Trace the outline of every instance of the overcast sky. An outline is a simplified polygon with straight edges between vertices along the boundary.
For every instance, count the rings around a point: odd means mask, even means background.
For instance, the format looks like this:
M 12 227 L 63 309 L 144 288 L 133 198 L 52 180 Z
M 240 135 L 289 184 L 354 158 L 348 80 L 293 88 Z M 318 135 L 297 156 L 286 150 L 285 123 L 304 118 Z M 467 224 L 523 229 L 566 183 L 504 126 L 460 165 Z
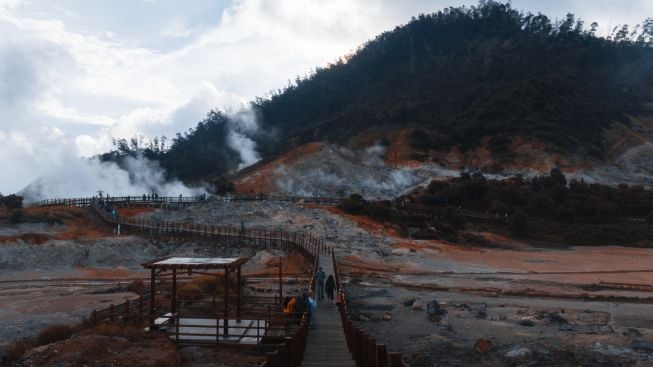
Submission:
M 91 155 L 111 149 L 111 137 L 172 135 L 192 127 L 212 108 L 236 108 L 257 96 L 265 96 L 267 91 L 282 87 L 297 75 L 306 75 L 314 66 L 323 66 L 383 31 L 407 22 L 413 15 L 433 12 L 448 6 L 473 5 L 478 1 L 444 0 L 249 0 L 235 1 L 197 0 L 0 0 L 0 192 L 6 194 L 17 191 L 41 175 L 54 172 L 72 158 Z M 599 33 L 605 36 L 609 25 L 636 24 L 653 15 L 653 0 L 513 0 L 514 7 L 527 11 L 544 13 L 555 19 L 571 11 L 588 23 L 596 21 L 600 24 Z

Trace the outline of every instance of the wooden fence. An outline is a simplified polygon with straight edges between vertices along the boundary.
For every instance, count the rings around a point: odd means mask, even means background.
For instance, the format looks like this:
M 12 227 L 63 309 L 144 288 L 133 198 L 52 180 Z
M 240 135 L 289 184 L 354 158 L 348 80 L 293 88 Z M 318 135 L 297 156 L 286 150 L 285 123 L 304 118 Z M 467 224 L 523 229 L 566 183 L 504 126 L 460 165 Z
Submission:
M 107 203 L 115 207 L 135 206 L 136 207 L 181 207 L 199 203 L 221 201 L 227 202 L 232 201 L 273 201 L 322 205 L 340 205 L 344 199 L 340 198 L 321 196 L 305 196 L 273 195 L 259 194 L 257 195 L 243 195 L 209 196 L 204 195 L 194 196 L 164 197 L 152 196 L 133 196 L 105 197 L 47 199 L 28 204 L 29 207 L 50 207 L 63 206 L 86 207 L 90 206 L 94 202 L 100 202 Z
M 317 270 L 320 253 L 328 254 L 332 257 L 335 273 L 336 285 L 338 289 L 343 289 L 334 248 L 326 244 L 322 239 L 305 232 L 294 232 L 282 230 L 270 230 L 258 228 L 240 228 L 232 226 L 220 226 L 175 222 L 147 220 L 133 217 L 115 216 L 100 206 L 98 200 L 72 199 L 64 199 L 69 206 L 91 206 L 109 225 L 119 225 L 125 230 L 143 233 L 147 235 L 160 236 L 171 238 L 192 238 L 207 239 L 226 244 L 247 242 L 263 246 L 276 246 L 298 251 L 314 264 L 313 271 Z M 375 339 L 354 324 L 349 315 L 346 299 L 339 309 L 348 346 L 355 359 L 358 367 L 406 367 L 400 353 L 387 352 L 385 345 L 377 343 Z M 298 326 L 293 328 L 290 336 L 283 337 L 279 342 L 275 351 L 266 355 L 265 367 L 297 367 L 301 365 L 308 335 L 308 322 L 304 314 Z M 104 320 L 126 320 L 137 317 L 141 320 L 150 315 L 146 300 L 150 297 L 145 295 L 133 300 L 129 300 L 122 304 L 93 312 L 92 319 L 95 323 Z M 315 277 L 311 277 L 310 288 L 314 288 Z M 220 334 L 210 334 L 219 339 Z M 269 320 L 277 320 L 270 316 Z M 180 318 L 184 316 L 175 315 Z
M 347 303 L 347 299 L 345 298 L 343 304 L 339 306 L 339 310 L 348 346 L 356 362 L 356 365 L 360 367 L 408 367 L 402 360 L 401 354 L 396 352 L 387 352 L 387 347 L 383 344 L 378 344 L 374 338 L 354 324 L 349 314 Z M 331 251 L 337 289 L 343 289 L 337 263 L 335 251 Z

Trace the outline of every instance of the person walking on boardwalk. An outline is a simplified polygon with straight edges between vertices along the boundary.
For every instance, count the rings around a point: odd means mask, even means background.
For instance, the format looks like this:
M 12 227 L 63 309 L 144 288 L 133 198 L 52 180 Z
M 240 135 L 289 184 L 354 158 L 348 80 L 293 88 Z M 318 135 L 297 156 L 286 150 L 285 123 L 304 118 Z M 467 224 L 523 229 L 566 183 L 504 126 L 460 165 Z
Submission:
M 334 275 L 329 275 L 326 281 L 325 286 L 325 290 L 328 298 L 328 302 L 330 305 L 333 304 L 334 296 L 334 292 L 336 287 L 335 280 L 333 276 Z
M 323 299 L 324 297 L 324 290 L 326 275 L 324 271 L 323 272 L 322 267 L 319 267 L 319 269 L 315 275 L 317 290 L 317 297 L 318 301 Z

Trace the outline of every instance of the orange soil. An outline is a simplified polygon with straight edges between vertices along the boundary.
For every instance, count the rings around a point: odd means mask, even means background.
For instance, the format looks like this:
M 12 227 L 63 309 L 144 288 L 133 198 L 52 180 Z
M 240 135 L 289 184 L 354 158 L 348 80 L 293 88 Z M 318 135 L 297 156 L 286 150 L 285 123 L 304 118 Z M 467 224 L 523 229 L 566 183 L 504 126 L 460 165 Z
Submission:
M 338 262 L 341 269 L 347 272 L 364 273 L 387 272 L 396 272 L 400 267 L 386 264 L 381 262 L 377 262 L 362 258 L 358 256 L 349 255 L 340 258 Z
M 172 367 L 180 365 L 182 358 L 175 344 L 164 334 L 151 334 L 146 337 L 133 341 L 123 337 L 115 337 L 100 335 L 79 335 L 65 340 L 28 351 L 25 357 L 29 357 L 30 365 L 47 366 L 61 365 L 82 366 L 88 365 L 105 366 L 149 366 Z
M 24 208 L 22 210 L 26 218 L 31 218 L 38 221 L 45 221 L 50 218 L 63 223 L 63 229 L 58 232 L 50 234 L 38 233 L 24 233 L 17 236 L 0 236 L 0 242 L 11 242 L 15 243 L 19 239 L 31 244 L 42 244 L 51 239 L 60 240 L 87 239 L 95 239 L 110 236 L 111 234 L 105 227 L 94 222 L 89 217 L 88 209 L 76 208 Z
M 387 137 L 390 143 L 389 147 L 388 147 L 384 157 L 385 164 L 392 167 L 417 167 L 423 164 L 422 163 L 412 158 L 412 155 L 417 152 L 409 145 L 407 138 L 409 134 L 414 130 L 412 129 L 404 129 L 406 130 L 401 130 L 392 135 Z
M 247 172 L 244 176 L 240 177 L 234 182 L 235 188 L 235 192 L 239 194 L 264 193 L 268 192 L 272 193 L 277 191 L 275 184 L 275 177 L 278 176 L 277 170 L 281 167 L 287 165 L 291 165 L 298 161 L 306 158 L 322 149 L 324 145 L 318 142 L 314 142 L 302 146 L 290 151 L 268 163 L 265 164 L 253 171 Z
M 614 246 L 604 247 L 578 247 L 566 250 L 537 249 L 523 245 L 524 250 L 468 247 L 436 241 L 405 241 L 393 244 L 396 249 L 415 248 L 422 258 L 430 258 L 440 261 L 449 261 L 462 264 L 475 265 L 492 269 L 498 272 L 517 272 L 527 274 L 528 278 L 563 282 L 576 284 L 606 282 L 645 284 L 653 284 L 653 249 L 627 248 Z M 432 269 L 422 269 L 427 271 Z
M 340 209 L 336 207 L 326 207 L 326 206 L 321 208 L 332 213 L 343 217 L 347 219 L 356 223 L 359 227 L 364 229 L 373 234 L 378 235 L 382 235 L 390 237 L 401 237 L 398 233 L 395 228 L 384 225 L 366 216 L 356 215 L 349 214 Z
M 492 243 L 499 244 L 505 248 L 488 248 L 464 246 L 436 240 L 412 240 L 400 237 L 396 231 L 366 217 L 347 214 L 336 208 L 323 208 L 333 213 L 342 216 L 353 221 L 373 234 L 385 236 L 393 241 L 393 248 L 401 250 L 415 249 L 421 258 L 480 266 L 500 272 L 520 272 L 536 278 L 536 273 L 567 273 L 565 274 L 544 274 L 544 279 L 566 282 L 591 283 L 603 281 L 620 283 L 653 284 L 653 249 L 611 246 L 599 247 L 576 247 L 569 249 L 543 249 L 493 233 L 483 232 L 477 233 Z M 342 270 L 354 272 L 389 272 L 387 263 L 377 262 L 350 256 L 343 258 Z M 405 274 L 434 271 L 438 269 L 418 268 L 410 264 L 395 267 L 396 272 Z
M 31 244 L 42 244 L 46 242 L 52 238 L 52 236 L 46 234 L 36 233 L 24 233 L 17 236 L 0 236 L 0 243 L 4 242 L 7 243 L 16 243 L 18 239 Z
M 97 279 L 118 279 L 145 278 L 149 277 L 149 272 L 145 270 L 141 271 L 136 271 L 127 269 L 117 268 L 113 268 L 109 269 L 105 268 L 76 268 L 75 270 L 80 278 Z
M 154 209 L 152 208 L 147 208 L 143 207 L 145 208 L 118 208 L 117 213 L 122 216 L 133 217 L 143 213 L 148 213 L 154 211 Z
M 295 253 L 291 253 L 291 254 L 282 258 L 282 272 L 284 276 L 290 276 L 310 273 L 311 266 L 302 255 Z M 279 257 L 270 257 L 263 261 L 263 267 L 249 270 L 244 272 L 246 274 L 244 275 L 261 277 L 268 276 L 278 276 L 278 271 Z

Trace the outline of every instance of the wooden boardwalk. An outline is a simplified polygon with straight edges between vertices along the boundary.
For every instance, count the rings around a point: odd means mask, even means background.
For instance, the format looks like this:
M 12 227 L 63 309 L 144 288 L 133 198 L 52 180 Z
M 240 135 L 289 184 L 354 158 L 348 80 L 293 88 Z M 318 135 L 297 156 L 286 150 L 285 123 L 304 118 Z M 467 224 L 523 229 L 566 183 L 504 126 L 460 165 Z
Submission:
M 307 367 L 355 367 L 355 362 L 348 348 L 346 339 L 340 316 L 335 305 L 328 305 L 325 294 L 325 299 L 318 302 L 317 310 L 314 322 L 308 334 L 307 343 L 302 366 Z M 319 258 L 319 265 L 327 275 L 334 274 L 334 270 L 331 256 L 325 252 L 322 252 Z

